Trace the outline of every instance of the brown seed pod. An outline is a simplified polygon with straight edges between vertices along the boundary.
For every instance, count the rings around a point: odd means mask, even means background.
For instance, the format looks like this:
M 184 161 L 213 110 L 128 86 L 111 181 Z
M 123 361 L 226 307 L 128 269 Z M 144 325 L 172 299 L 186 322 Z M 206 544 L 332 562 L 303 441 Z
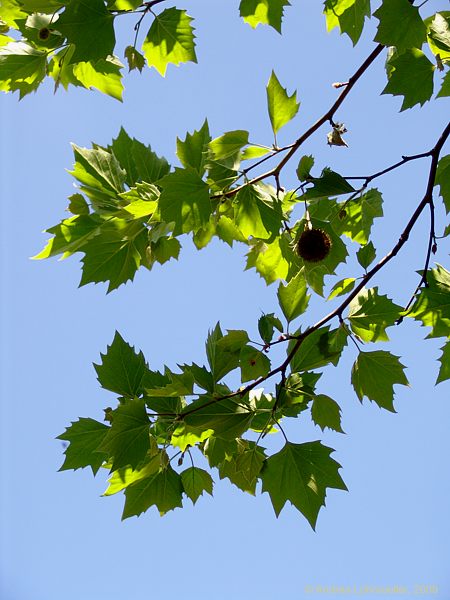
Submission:
M 301 235 L 296 245 L 296 253 L 304 260 L 310 262 L 318 262 L 324 260 L 329 254 L 332 244 L 330 236 L 324 230 L 316 228 L 306 229 Z
M 48 27 L 44 27 L 40 29 L 38 33 L 38 38 L 43 41 L 47 40 L 50 36 L 50 29 L 46 28 Z

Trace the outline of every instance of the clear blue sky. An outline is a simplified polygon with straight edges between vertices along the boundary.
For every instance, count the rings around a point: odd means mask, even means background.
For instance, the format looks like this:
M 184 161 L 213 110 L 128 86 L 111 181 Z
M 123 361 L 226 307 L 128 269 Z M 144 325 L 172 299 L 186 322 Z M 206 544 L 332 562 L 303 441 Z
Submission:
M 175 140 L 208 120 L 213 137 L 232 129 L 249 129 L 252 142 L 272 143 L 265 103 L 265 87 L 273 67 L 283 85 L 296 90 L 302 103 L 297 119 L 280 133 L 280 143 L 290 142 L 329 107 L 337 92 L 329 84 L 347 79 L 373 47 L 370 36 L 354 50 L 347 38 L 326 34 L 319 3 L 292 2 L 282 37 L 267 27 L 253 31 L 238 18 L 236 2 L 187 0 L 183 4 L 196 19 L 199 64 L 170 67 L 165 80 L 152 71 L 127 76 L 124 103 L 76 89 L 54 95 L 50 83 L 19 103 L 16 96 L 0 97 L 1 289 L 1 540 L 0 597 L 5 600 L 137 600 L 163 599 L 261 600 L 346 597 L 341 594 L 308 594 L 307 586 L 405 587 L 410 598 L 420 585 L 437 586 L 436 598 L 450 598 L 450 522 L 448 518 L 450 382 L 435 387 L 439 343 L 423 340 L 427 331 L 411 323 L 392 331 L 392 352 L 402 356 L 412 388 L 397 387 L 396 416 L 366 401 L 361 405 L 349 384 L 349 370 L 355 355 L 350 346 L 338 369 L 330 368 L 319 389 L 342 404 L 345 435 L 323 433 L 305 418 L 288 425 L 289 439 L 298 442 L 320 439 L 333 448 L 349 493 L 330 490 L 315 533 L 296 510 L 287 506 L 277 520 L 266 494 L 254 498 L 216 478 L 215 495 L 160 518 L 155 509 L 121 523 L 122 495 L 101 499 L 107 476 L 100 472 L 95 480 L 89 470 L 58 473 L 64 450 L 55 437 L 80 416 L 102 418 L 102 409 L 115 398 L 99 388 L 92 366 L 118 329 L 128 342 L 143 350 L 152 368 L 204 359 L 204 338 L 219 318 L 223 327 L 254 331 L 260 311 L 276 311 L 276 286 L 267 287 L 254 272 L 244 272 L 243 251 L 215 243 L 198 253 L 187 238 L 179 261 L 137 274 L 135 281 L 106 296 L 103 284 L 77 289 L 80 273 L 77 256 L 62 262 L 29 260 L 46 242 L 42 231 L 61 219 L 74 185 L 66 171 L 73 163 L 69 142 L 109 144 L 121 126 L 174 163 Z M 303 149 L 315 155 L 318 170 L 328 165 L 345 175 L 367 175 L 398 160 L 402 155 L 425 151 L 432 147 L 449 113 L 446 99 L 399 114 L 401 99 L 378 95 L 384 85 L 383 60 L 377 61 L 337 115 L 348 126 L 348 149 L 328 148 L 324 128 Z M 428 163 L 413 163 L 379 181 L 390 223 L 375 227 L 380 256 L 392 246 L 423 193 Z M 418 283 L 413 271 L 422 268 L 426 247 L 426 223 L 420 223 L 405 252 L 373 283 L 401 305 Z M 124 17 L 121 44 L 132 41 L 134 18 Z M 437 260 L 449 268 L 449 238 L 441 241 Z M 285 184 L 295 186 L 294 164 Z M 425 6 L 447 8 L 445 2 L 434 1 Z

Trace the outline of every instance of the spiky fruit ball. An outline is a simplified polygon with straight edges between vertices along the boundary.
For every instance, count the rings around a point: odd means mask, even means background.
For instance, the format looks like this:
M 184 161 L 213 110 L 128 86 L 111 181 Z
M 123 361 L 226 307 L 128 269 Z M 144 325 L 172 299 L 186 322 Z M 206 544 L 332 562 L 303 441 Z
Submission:
M 50 36 L 50 30 L 46 27 L 44 27 L 40 29 L 38 33 L 38 36 L 41 41 L 43 41 L 47 40 Z
M 332 244 L 331 238 L 324 230 L 317 228 L 310 229 L 306 229 L 301 235 L 296 245 L 296 253 L 304 260 L 310 262 L 318 262 L 324 260 L 329 254 Z

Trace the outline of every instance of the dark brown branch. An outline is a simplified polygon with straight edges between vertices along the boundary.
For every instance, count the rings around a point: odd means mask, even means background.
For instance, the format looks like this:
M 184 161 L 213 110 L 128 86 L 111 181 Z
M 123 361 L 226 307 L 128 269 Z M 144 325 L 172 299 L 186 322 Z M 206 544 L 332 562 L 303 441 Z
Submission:
M 405 227 L 398 240 L 390 252 L 383 257 L 374 267 L 367 272 L 360 282 L 338 307 L 296 337 L 289 337 L 297 340 L 283 363 L 270 371 L 267 375 L 262 376 L 241 390 L 213 399 L 200 407 L 185 411 L 183 415 L 177 415 L 180 420 L 184 417 L 208 406 L 229 398 L 238 396 L 242 397 L 265 381 L 281 372 L 282 381 L 285 379 L 287 370 L 294 357 L 299 350 L 304 340 L 310 335 L 332 320 L 337 317 L 341 320 L 344 311 L 373 277 L 389 262 L 395 257 L 406 243 L 413 228 L 427 205 L 433 205 L 433 190 L 439 157 L 442 148 L 450 134 L 450 123 L 448 123 L 436 144 L 427 154 L 432 157 L 425 194 Z M 434 211 L 432 211 L 433 221 L 430 233 L 430 240 L 434 238 Z M 427 269 L 431 252 L 433 245 L 427 256 Z
M 285 166 L 305 141 L 310 137 L 323 125 L 328 122 L 333 123 L 333 117 L 357 82 L 360 78 L 381 53 L 384 49 L 384 45 L 378 44 L 357 70 L 350 78 L 347 84 L 337 99 L 324 115 L 319 119 L 293 143 L 277 150 L 271 155 L 262 159 L 256 164 L 246 169 L 245 173 L 266 160 L 283 151 L 288 151 L 281 161 L 272 169 L 223 194 L 212 196 L 212 198 L 217 198 L 232 197 L 247 185 L 251 185 L 270 177 L 277 177 Z

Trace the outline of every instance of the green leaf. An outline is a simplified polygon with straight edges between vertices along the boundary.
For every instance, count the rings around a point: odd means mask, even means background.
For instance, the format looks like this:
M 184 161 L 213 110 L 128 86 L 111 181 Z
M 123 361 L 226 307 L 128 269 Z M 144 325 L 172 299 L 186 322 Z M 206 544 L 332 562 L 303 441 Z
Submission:
M 126 175 L 120 164 L 114 155 L 103 148 L 97 147 L 92 149 L 82 148 L 72 144 L 75 160 L 74 169 L 69 173 L 81 183 L 81 188 L 91 200 L 95 208 L 101 212 L 105 210 L 117 209 L 117 195 L 124 191 L 124 184 L 126 179 Z
M 246 147 L 243 151 L 241 156 L 241 160 L 248 160 L 261 157 L 266 155 L 273 151 L 271 148 L 263 146 L 251 145 Z
M 362 246 L 358 251 L 356 256 L 359 264 L 366 270 L 369 265 L 375 260 L 376 254 L 375 248 L 372 242 L 368 242 L 368 243 Z
M 374 219 L 383 216 L 382 202 L 383 202 L 381 193 L 375 188 L 369 190 L 358 198 L 342 205 L 343 207 L 339 212 L 337 217 L 333 221 L 333 226 L 336 232 L 347 236 L 354 241 L 360 244 L 364 245 L 368 243 Z
M 16 42 L 14 41 L 0 47 L 0 90 L 7 91 L 20 91 L 20 98 L 33 91 L 35 91 L 46 75 L 47 53 L 36 49 L 30 45 L 23 42 Z
M 284 10 L 284 7 L 290 5 L 289 0 L 241 0 L 239 8 L 240 14 L 244 21 L 254 28 L 255 28 L 260 24 L 266 24 L 271 26 L 281 34 L 281 28 Z
M 108 346 L 106 354 L 101 354 L 102 364 L 94 364 L 99 383 L 103 388 L 119 394 L 121 396 L 132 398 L 142 394 L 144 390 L 142 384 L 143 377 L 147 374 L 148 368 L 144 356 L 142 352 L 137 353 L 129 344 L 124 341 L 120 334 L 116 331 L 114 338 L 110 346 Z
M 412 107 L 418 104 L 422 105 L 431 98 L 433 91 L 433 80 L 434 66 L 426 56 L 419 50 L 413 48 L 409 50 L 405 50 L 402 54 L 395 54 L 388 60 L 389 78 L 388 82 L 381 94 L 403 95 L 404 99 L 400 110 L 402 111 Z
M 388 341 L 389 338 L 386 333 L 386 328 L 395 324 L 403 311 L 402 307 L 393 303 L 387 296 L 378 295 L 378 287 L 368 289 L 364 289 L 350 302 L 348 317 L 352 331 L 364 341 L 369 342 L 384 341 Z
M 422 287 L 420 291 L 417 295 L 414 303 L 407 315 L 417 320 L 421 321 L 424 326 L 430 326 L 432 329 L 428 337 L 450 337 L 450 272 L 438 264 L 436 269 L 432 269 L 427 272 L 427 287 Z
M 19 27 L 18 22 L 23 19 L 26 19 L 28 15 L 27 13 L 23 12 L 23 8 L 27 9 L 27 7 L 22 6 L 31 0 L 22 0 L 20 3 L 16 0 L 2 0 L 0 8 L 1 8 L 1 20 L 5 23 L 10 27 L 17 29 Z
M 370 0 L 325 0 L 324 11 L 326 18 L 328 32 L 337 26 L 340 28 L 341 33 L 347 33 L 355 46 L 361 35 L 366 17 L 370 17 Z
M 355 282 L 355 278 L 346 278 L 337 282 L 333 287 L 328 297 L 328 300 L 344 295 L 350 292 L 354 288 Z
M 399 52 L 407 49 L 416 48 L 421 48 L 426 39 L 426 27 L 420 16 L 418 8 L 414 6 L 407 0 L 390 0 L 382 3 L 379 9 L 373 13 L 380 21 L 375 39 L 378 42 L 386 46 L 395 46 Z
M 241 149 L 249 143 L 248 140 L 249 132 L 244 130 L 236 130 L 227 132 L 221 136 L 209 142 L 209 147 L 212 159 L 217 161 L 225 158 L 233 157 L 239 153 Z
M 209 473 L 202 469 L 197 467 L 191 467 L 181 472 L 181 479 L 184 490 L 187 495 L 192 501 L 194 505 L 198 499 L 203 493 L 205 491 L 212 496 L 213 494 L 213 481 Z
M 274 71 L 273 70 L 266 89 L 267 95 L 267 100 L 269 116 L 273 131 L 275 136 L 281 128 L 295 117 L 301 104 L 297 102 L 295 91 L 290 97 L 281 85 Z
M 294 278 L 293 277 L 285 287 L 281 282 L 277 293 L 279 304 L 286 319 L 289 323 L 302 314 L 306 309 L 308 305 L 310 297 L 307 293 L 306 281 L 303 271 L 300 271 Z
M 257 481 L 266 457 L 264 449 L 253 442 L 245 440 L 238 440 L 238 452 L 225 460 L 219 467 L 219 474 L 221 479 L 226 477 L 242 491 L 255 495 Z
M 240 344 L 231 346 L 226 344 L 219 345 L 220 341 L 225 339 L 218 322 L 215 329 L 209 332 L 206 344 L 206 352 L 214 383 L 218 382 L 228 373 L 238 367 L 239 363 L 239 356 L 242 346 L 248 341 L 246 340 Z
M 161 454 L 157 453 L 147 459 L 145 463 L 137 469 L 133 469 L 129 467 L 125 467 L 113 472 L 108 480 L 109 484 L 108 487 L 103 494 L 103 496 L 108 496 L 113 495 L 125 489 L 130 485 L 134 483 L 150 476 L 158 472 L 161 465 Z
M 271 364 L 269 358 L 262 352 L 251 346 L 248 345 L 243 347 L 240 353 L 240 358 L 241 380 L 242 383 L 255 380 L 260 377 L 264 377 L 269 373 Z
M 292 249 L 290 236 L 283 234 L 274 238 L 273 241 L 267 242 L 259 241 L 251 246 L 253 247 L 247 255 L 246 269 L 255 268 L 268 285 L 273 282 L 281 279 L 288 280 L 300 269 L 299 259 Z
M 311 183 L 313 183 L 313 187 L 307 190 L 307 192 L 301 197 L 309 200 L 317 198 L 324 198 L 337 195 L 347 194 L 355 191 L 354 189 L 342 176 L 328 168 L 324 168 L 319 178 L 310 178 Z
M 436 98 L 445 97 L 446 97 L 450 96 L 450 71 L 447 71 L 443 80 L 442 83 L 440 90 L 436 96 Z
M 65 461 L 59 470 L 77 469 L 91 466 L 94 476 L 107 457 L 106 453 L 99 451 L 99 447 L 109 430 L 109 426 L 89 418 L 81 418 L 77 421 L 72 423 L 70 427 L 66 428 L 66 431 L 57 437 L 57 439 L 68 441 L 69 445 L 65 451 Z
M 352 370 L 351 381 L 357 395 L 361 402 L 365 396 L 371 400 L 376 402 L 380 407 L 395 413 L 393 404 L 394 394 L 393 388 L 394 384 L 409 385 L 408 381 L 404 373 L 404 367 L 397 356 L 385 351 L 375 351 L 373 352 L 360 352 L 358 357 L 353 366 Z
M 203 451 L 208 460 L 209 465 L 212 467 L 217 467 L 226 460 L 230 459 L 238 452 L 237 439 L 226 440 L 214 437 L 209 437 L 204 446 Z
M 193 134 L 187 133 L 184 141 L 178 138 L 177 139 L 177 155 L 182 164 L 186 168 L 191 167 L 196 170 L 200 177 L 203 177 L 206 169 L 205 165 L 208 149 L 208 145 L 211 140 L 208 123 L 205 118 L 205 122 L 199 131 L 194 131 Z
M 145 511 L 151 506 L 155 505 L 162 515 L 178 507 L 182 507 L 182 497 L 183 489 L 181 477 L 169 464 L 166 468 L 151 476 L 141 480 L 129 486 L 125 491 L 125 495 L 126 499 L 122 517 L 123 520 L 132 516 L 138 516 Z
M 338 471 L 340 464 L 329 457 L 334 450 L 323 445 L 318 441 L 301 444 L 286 443 L 282 450 L 267 459 L 266 465 L 261 474 L 263 485 L 262 490 L 269 493 L 277 517 L 288 500 L 303 514 L 314 530 L 320 508 L 325 505 L 326 488 L 347 489 Z
M 84 197 L 81 194 L 77 193 L 69 197 L 70 202 L 68 208 L 71 213 L 75 215 L 85 215 L 83 216 L 89 215 L 89 207 Z
M 231 398 L 212 397 L 205 394 L 187 406 L 181 413 L 181 417 L 186 425 L 196 431 L 201 430 L 212 429 L 216 437 L 231 440 L 239 436 L 247 430 L 254 414 L 245 406 L 239 402 L 240 398 L 235 399 Z
M 99 447 L 99 450 L 107 453 L 112 460 L 112 472 L 122 467 L 130 466 L 134 469 L 143 461 L 147 453 L 150 449 L 150 438 L 149 434 L 150 426 L 150 422 L 146 412 L 145 404 L 144 400 L 136 398 L 127 401 L 112 412 L 112 424 Z
M 310 172 L 314 164 L 314 157 L 311 155 L 304 155 L 300 160 L 296 172 L 299 181 L 305 181 L 310 178 Z
M 141 73 L 145 65 L 145 57 L 133 46 L 127 46 L 124 52 L 124 55 L 127 60 L 129 71 L 130 72 L 137 69 Z
M 246 185 L 237 193 L 233 202 L 234 208 L 234 216 L 236 225 L 246 239 L 251 237 L 266 240 L 272 238 L 278 234 L 280 230 L 282 222 L 282 213 L 275 201 L 261 186 L 251 185 Z
M 169 173 L 170 168 L 168 163 L 165 158 L 157 156 L 151 149 L 151 147 L 145 145 L 134 138 L 130 137 L 123 128 L 121 128 L 118 137 L 114 139 L 110 149 L 122 168 L 125 172 L 125 181 L 131 187 L 136 185 L 141 182 L 152 183 L 159 182 L 160 179 Z
M 122 77 L 121 70 L 123 66 L 118 59 L 111 57 L 107 59 L 100 59 L 94 62 L 80 62 L 73 65 L 73 74 L 83 86 L 89 89 L 96 88 L 101 92 L 121 101 L 124 88 L 122 81 Z
M 320 394 L 314 397 L 311 409 L 311 415 L 315 424 L 321 427 L 322 431 L 327 427 L 332 430 L 339 432 L 344 433 L 341 426 L 341 410 L 338 404 L 333 399 L 328 396 Z
M 347 335 L 343 328 L 340 328 L 330 331 L 328 326 L 320 328 L 305 338 L 296 354 L 293 358 L 290 365 L 292 372 L 301 372 L 319 368 L 331 363 L 336 366 L 338 363 L 344 347 L 347 343 Z M 287 354 L 289 354 L 295 342 L 293 339 L 288 346 Z
M 195 41 L 194 30 L 191 24 L 193 19 L 189 16 L 185 10 L 180 10 L 176 8 L 168 8 L 158 15 L 156 15 L 143 44 L 142 49 L 145 57 L 149 66 L 154 67 L 164 78 L 168 64 L 173 64 L 177 66 L 181 63 L 190 61 L 196 63 L 197 59 L 195 51 Z
M 450 154 L 445 156 L 441 157 L 438 163 L 435 179 L 435 185 L 440 185 L 440 194 L 444 202 L 446 213 L 449 214 L 450 212 Z
M 441 13 L 436 13 L 429 24 L 428 33 L 428 41 L 430 48 L 435 55 L 439 54 L 442 60 L 446 59 L 450 57 L 450 11 L 446 11 Z
M 102 226 L 101 234 L 88 240 L 81 250 L 86 254 L 82 260 L 83 266 L 80 286 L 90 283 L 108 282 L 108 293 L 130 280 L 134 279 L 135 274 L 145 257 L 148 244 L 148 232 L 142 224 L 130 225 L 125 221 L 115 219 Z
M 439 360 L 441 363 L 441 365 L 437 380 L 436 379 L 436 384 L 446 380 L 450 379 L 450 339 L 442 348 L 442 354 Z
M 20 3 L 27 12 L 32 13 L 43 13 L 50 14 L 55 12 L 61 8 L 65 4 L 64 0 L 20 0 Z M 6 5 L 12 3 L 16 3 L 11 0 L 6 0 Z M 5 2 L 5 0 L 2 0 L 2 13 L 3 13 Z
M 74 63 L 95 61 L 101 59 L 105 59 L 112 54 L 115 46 L 114 17 L 107 9 L 103 0 L 71 0 L 66 6 L 64 11 L 60 14 L 57 25 L 58 30 L 67 38 L 68 42 L 75 45 L 75 50 L 69 61 Z
M 46 231 L 55 237 L 49 239 L 44 249 L 38 254 L 31 258 L 39 260 L 62 254 L 64 258 L 80 250 L 86 244 L 89 239 L 98 234 L 102 225 L 102 221 L 98 217 L 91 215 L 79 215 L 64 220 L 58 225 L 48 229 Z
M 203 181 L 194 168 L 189 167 L 184 169 L 178 168 L 161 179 L 159 183 L 163 190 L 160 197 L 159 204 L 162 219 L 167 223 L 174 222 L 174 235 L 198 230 L 207 224 L 212 211 L 208 185 Z
M 279 386 L 277 391 L 278 393 L 278 406 L 282 416 L 296 417 L 307 408 L 309 404 L 315 395 L 315 386 L 321 375 L 320 373 L 309 373 L 311 372 L 297 373 L 293 372 L 287 378 L 283 387 Z
M 272 313 L 261 315 L 258 321 L 258 330 L 262 340 L 267 344 L 268 344 L 272 341 L 275 327 L 281 334 L 283 331 L 283 326 L 280 320 Z

